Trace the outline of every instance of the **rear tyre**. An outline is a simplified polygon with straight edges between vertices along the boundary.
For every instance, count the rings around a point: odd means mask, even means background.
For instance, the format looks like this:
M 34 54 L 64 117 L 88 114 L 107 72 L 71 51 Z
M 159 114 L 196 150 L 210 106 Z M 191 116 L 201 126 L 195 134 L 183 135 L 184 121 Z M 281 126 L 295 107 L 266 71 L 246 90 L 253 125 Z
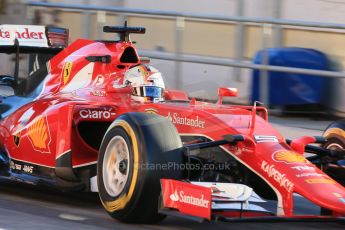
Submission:
M 107 131 L 103 139 L 99 152 L 97 172 L 98 178 L 98 186 L 100 198 L 105 209 L 112 217 L 123 222 L 136 223 L 151 223 L 159 221 L 165 216 L 158 214 L 160 190 L 160 178 L 181 179 L 185 178 L 183 170 L 179 170 L 178 165 L 184 162 L 182 150 L 182 143 L 176 129 L 170 121 L 164 117 L 153 114 L 141 113 L 129 113 L 121 116 L 114 121 Z

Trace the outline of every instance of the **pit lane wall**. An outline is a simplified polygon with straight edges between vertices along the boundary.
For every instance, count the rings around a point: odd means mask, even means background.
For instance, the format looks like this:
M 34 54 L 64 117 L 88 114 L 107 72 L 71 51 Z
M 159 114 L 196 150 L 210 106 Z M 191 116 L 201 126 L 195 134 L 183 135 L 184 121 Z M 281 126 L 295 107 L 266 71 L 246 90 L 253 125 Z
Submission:
M 265 18 L 276 18 L 307 21 L 338 23 L 343 24 L 345 20 L 345 2 L 338 0 L 334 1 L 320 0 L 221 0 L 214 1 L 210 0 L 167 0 L 163 2 L 155 0 L 104 0 L 75 0 L 73 4 L 107 5 L 150 10 L 163 10 L 190 13 L 196 13 L 213 15 L 238 16 Z M 236 58 L 236 53 L 234 47 L 236 40 L 236 25 L 231 23 L 199 22 L 186 20 L 182 45 L 183 53 L 221 57 Z M 340 64 L 345 65 L 345 53 L 338 47 L 345 47 L 345 36 L 344 31 L 325 30 L 305 28 L 284 27 L 278 42 L 274 34 L 267 45 L 271 47 L 278 45 L 313 48 L 326 53 Z M 175 36 L 175 20 L 167 18 L 163 20 L 147 16 L 128 16 L 129 22 L 133 25 L 145 25 L 150 36 L 133 36 L 138 42 L 138 48 L 153 50 L 163 50 L 169 52 L 175 52 L 176 47 Z M 242 58 L 251 59 L 257 50 L 261 49 L 263 44 L 262 37 L 262 25 L 245 25 L 245 38 Z M 122 22 L 118 15 L 107 15 L 91 13 L 90 28 L 88 36 L 93 39 L 112 38 L 111 34 L 106 36 L 101 30 L 102 24 L 113 24 Z M 64 26 L 68 25 L 71 30 L 71 38 L 75 39 L 85 35 L 83 27 L 84 19 L 82 14 L 74 13 L 60 12 L 58 25 Z M 65 0 L 53 0 L 49 2 L 70 3 Z
M 81 37 L 89 37 L 93 39 L 114 39 L 114 35 L 102 33 L 102 25 L 121 24 L 124 18 L 128 20 L 130 25 L 138 25 L 147 27 L 147 36 L 132 36 L 137 43 L 137 47 L 142 50 L 155 50 L 175 53 L 177 50 L 184 54 L 201 55 L 238 60 L 250 61 L 256 52 L 264 47 L 288 46 L 310 48 L 320 50 L 328 55 L 338 70 L 342 69 L 345 64 L 345 52 L 338 47 L 345 47 L 345 31 L 322 29 L 300 28 L 288 26 L 273 28 L 273 32 L 263 41 L 263 25 L 249 23 L 240 27 L 234 23 L 226 23 L 211 21 L 198 21 L 186 19 L 178 22 L 173 18 L 159 18 L 148 15 L 124 15 L 101 12 L 75 12 L 57 11 L 59 9 L 31 8 L 28 14 L 34 22 L 35 16 L 39 15 L 43 24 L 46 20 L 63 27 L 69 27 L 71 32 L 71 40 Z M 193 0 L 186 1 L 180 0 L 167 0 L 163 2 L 155 0 L 142 1 L 138 0 L 75 0 L 73 4 L 107 5 L 150 10 L 166 10 L 180 12 L 187 12 L 212 15 L 238 16 L 288 19 L 339 23 L 343 23 L 345 18 L 344 12 L 345 4 L 341 1 L 307 0 L 303 1 L 295 0 Z M 177 71 L 175 62 L 170 61 L 154 60 L 153 63 L 164 73 L 168 86 L 176 87 L 175 75 L 180 74 L 182 81 L 178 83 L 177 87 L 188 91 L 193 96 L 208 99 L 216 99 L 216 88 L 219 86 L 238 87 L 240 91 L 239 98 L 230 100 L 239 103 L 248 103 L 250 93 L 251 71 L 244 69 L 239 70 L 229 67 L 183 63 Z M 66 3 L 71 3 L 65 0 L 53 0 L 49 2 Z M 178 38 L 176 27 L 180 26 L 182 31 L 177 32 L 183 35 Z

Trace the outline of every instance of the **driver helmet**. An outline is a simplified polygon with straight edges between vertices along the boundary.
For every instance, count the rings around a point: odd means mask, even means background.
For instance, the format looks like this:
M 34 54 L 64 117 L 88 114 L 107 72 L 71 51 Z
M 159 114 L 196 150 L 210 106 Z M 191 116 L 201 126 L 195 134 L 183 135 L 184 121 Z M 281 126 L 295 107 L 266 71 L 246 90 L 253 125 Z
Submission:
M 148 103 L 152 102 L 154 103 L 159 102 L 164 100 L 164 91 L 165 87 L 161 73 L 155 68 L 151 66 L 144 65 L 140 65 L 131 68 L 126 72 L 124 77 L 124 81 L 123 81 L 126 86 L 129 85 L 132 87 L 132 91 L 131 96 L 133 100 L 143 103 Z

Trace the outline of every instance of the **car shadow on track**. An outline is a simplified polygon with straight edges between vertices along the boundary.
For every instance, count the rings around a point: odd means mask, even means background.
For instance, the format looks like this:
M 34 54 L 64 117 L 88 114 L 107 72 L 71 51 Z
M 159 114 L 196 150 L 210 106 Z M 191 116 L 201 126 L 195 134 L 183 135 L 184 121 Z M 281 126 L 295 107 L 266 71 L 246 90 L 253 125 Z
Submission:
M 209 229 L 213 228 L 220 229 L 278 229 L 345 229 L 345 223 L 305 223 L 301 222 L 293 223 L 239 223 L 207 222 L 199 223 L 189 220 L 173 217 L 169 217 L 158 224 L 154 225 L 132 225 L 121 223 L 112 219 L 103 209 L 97 193 L 80 193 L 74 192 L 64 193 L 53 189 L 45 188 L 40 188 L 20 183 L 16 183 L 5 181 L 0 181 L 0 228 L 9 229 L 28 228 L 27 221 L 31 222 L 29 229 L 45 228 L 54 229 L 68 229 L 72 228 L 95 229 L 188 229 Z M 10 213 L 14 213 L 11 217 L 7 217 Z

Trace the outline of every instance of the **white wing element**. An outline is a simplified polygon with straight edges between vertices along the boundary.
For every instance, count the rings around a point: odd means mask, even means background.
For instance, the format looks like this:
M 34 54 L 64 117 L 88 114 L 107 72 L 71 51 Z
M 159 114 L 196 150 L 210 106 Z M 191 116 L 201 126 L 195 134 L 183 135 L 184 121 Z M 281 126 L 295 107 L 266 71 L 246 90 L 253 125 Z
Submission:
M 89 63 L 84 67 L 77 73 L 75 75 L 72 79 L 61 91 L 63 93 L 69 93 L 79 89 L 84 88 L 90 84 L 92 80 L 93 71 L 94 67 L 94 63 Z
M 30 25 L 13 25 L 3 24 L 5 25 L 0 25 L 0 45 L 13 46 L 14 44 L 14 40 L 17 38 L 18 41 L 20 46 L 37 47 L 48 47 L 48 42 L 46 34 L 46 27 L 44 26 Z
M 212 188 L 212 210 L 240 210 L 265 212 L 270 212 L 262 207 L 256 204 L 252 204 L 252 202 L 259 203 L 263 203 L 267 202 L 254 192 L 252 188 L 242 184 L 230 183 L 225 183 L 203 182 L 190 182 L 193 184 L 205 187 Z

